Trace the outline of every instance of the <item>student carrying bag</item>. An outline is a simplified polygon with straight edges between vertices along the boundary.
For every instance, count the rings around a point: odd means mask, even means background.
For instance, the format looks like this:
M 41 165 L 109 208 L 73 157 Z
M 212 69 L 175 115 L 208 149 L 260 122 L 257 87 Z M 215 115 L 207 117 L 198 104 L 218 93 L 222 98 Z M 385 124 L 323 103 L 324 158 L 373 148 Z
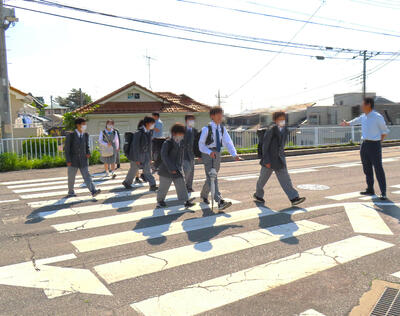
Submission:
M 100 152 L 102 157 L 110 157 L 114 155 L 114 150 L 113 146 L 111 146 L 105 145 L 101 143 L 99 144 Z M 107 142 L 112 144 L 113 141 L 115 136 L 115 131 L 110 135 L 104 132 L 103 130 L 103 141 Z

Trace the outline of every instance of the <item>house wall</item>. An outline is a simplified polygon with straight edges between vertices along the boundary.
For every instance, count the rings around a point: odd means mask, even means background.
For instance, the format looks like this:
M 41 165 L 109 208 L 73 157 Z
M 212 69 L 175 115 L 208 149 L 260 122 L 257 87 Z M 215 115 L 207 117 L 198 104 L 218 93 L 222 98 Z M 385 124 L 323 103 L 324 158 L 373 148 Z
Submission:
M 128 131 L 135 131 L 140 120 L 141 120 L 146 116 L 151 116 L 151 113 L 142 113 L 138 114 L 88 114 L 88 128 L 87 130 L 90 135 L 98 135 L 101 130 L 105 128 L 105 124 L 108 119 L 113 119 L 115 123 L 115 127 L 121 132 L 121 135 Z M 177 122 L 184 123 L 184 118 L 186 114 L 193 114 L 196 118 L 196 128 L 199 129 L 208 124 L 210 120 L 209 113 L 207 112 L 196 113 L 190 112 L 176 112 L 174 113 L 160 113 L 160 118 L 164 124 L 164 131 L 165 136 L 169 136 L 169 131 L 172 125 Z

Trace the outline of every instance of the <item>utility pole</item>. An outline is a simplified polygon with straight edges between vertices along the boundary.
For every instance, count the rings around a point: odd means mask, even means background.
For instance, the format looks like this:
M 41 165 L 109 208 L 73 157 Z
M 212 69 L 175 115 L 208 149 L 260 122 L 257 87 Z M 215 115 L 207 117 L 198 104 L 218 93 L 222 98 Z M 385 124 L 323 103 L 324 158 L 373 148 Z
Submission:
M 147 51 L 146 50 L 146 55 L 144 56 L 146 60 L 148 69 L 148 86 L 150 90 L 152 89 L 151 84 L 151 60 L 157 60 L 152 57 L 148 55 Z
M 53 110 L 53 97 L 51 94 L 50 98 L 51 110 Z
M 3 5 L 3 0 L 0 0 L 0 114 L 1 134 L 1 138 L 13 138 L 12 116 L 10 99 L 9 94 L 9 83 L 8 79 L 7 58 L 6 43 L 5 32 L 9 27 L 13 23 L 19 21 L 15 16 L 15 9 L 5 8 Z M 9 143 L 11 148 L 3 148 L 4 151 L 10 151 L 10 149 L 13 149 L 13 140 L 7 144 L 5 141 L 2 146 L 6 147 Z
M 222 106 L 223 102 L 224 104 L 225 102 L 226 101 L 222 100 L 228 96 L 221 96 L 220 89 L 218 89 L 218 91 L 216 95 L 215 96 L 217 99 L 217 104 L 218 106 Z
M 363 54 L 363 92 L 362 90 L 363 94 L 363 98 L 367 97 L 366 96 L 366 66 L 367 56 L 367 52 L 365 49 L 362 54 Z
M 83 105 L 82 91 L 80 87 L 79 90 L 79 99 L 80 97 L 79 102 L 79 107 L 82 107 Z

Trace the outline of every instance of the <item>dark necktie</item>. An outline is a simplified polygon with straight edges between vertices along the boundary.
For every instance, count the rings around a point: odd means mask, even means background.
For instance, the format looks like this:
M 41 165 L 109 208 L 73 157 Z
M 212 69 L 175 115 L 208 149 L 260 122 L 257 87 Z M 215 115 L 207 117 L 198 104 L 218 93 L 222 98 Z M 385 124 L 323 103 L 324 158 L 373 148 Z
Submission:
M 221 150 L 221 146 L 222 148 L 221 143 L 219 129 L 219 125 L 217 125 L 216 130 L 216 146 L 217 152 L 220 152 Z

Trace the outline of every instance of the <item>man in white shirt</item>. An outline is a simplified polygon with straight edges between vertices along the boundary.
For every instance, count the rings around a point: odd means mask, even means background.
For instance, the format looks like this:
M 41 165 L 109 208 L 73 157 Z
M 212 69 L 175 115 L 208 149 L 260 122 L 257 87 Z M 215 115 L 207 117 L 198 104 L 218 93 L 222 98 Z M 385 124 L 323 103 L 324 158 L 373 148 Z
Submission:
M 208 126 L 203 127 L 201 133 L 199 141 L 199 149 L 202 154 L 202 160 L 204 164 L 206 179 L 201 192 L 201 197 L 204 203 L 209 204 L 208 195 L 209 195 L 211 182 L 209 174 L 211 169 L 214 168 L 218 173 L 220 168 L 221 156 L 221 150 L 223 146 L 227 148 L 230 154 L 233 156 L 236 161 L 240 160 L 232 141 L 226 129 L 222 123 L 224 115 L 222 107 L 212 107 L 210 110 L 211 121 Z M 216 177 L 215 182 L 215 194 L 213 198 L 218 204 L 218 209 L 222 211 L 233 204 L 224 200 L 221 195 L 218 188 L 218 180 Z
M 385 175 L 382 163 L 382 150 L 381 143 L 389 132 L 384 119 L 381 114 L 373 110 L 374 108 L 374 98 L 365 98 L 362 107 L 364 114 L 348 122 L 344 120 L 341 124 L 342 126 L 357 125 L 362 125 L 362 142 L 360 150 L 360 154 L 364 172 L 366 176 L 367 187 L 366 191 L 360 192 L 363 195 L 374 195 L 374 180 L 373 169 L 375 169 L 375 174 L 378 181 L 381 192 L 380 200 L 386 200 L 386 182 Z

